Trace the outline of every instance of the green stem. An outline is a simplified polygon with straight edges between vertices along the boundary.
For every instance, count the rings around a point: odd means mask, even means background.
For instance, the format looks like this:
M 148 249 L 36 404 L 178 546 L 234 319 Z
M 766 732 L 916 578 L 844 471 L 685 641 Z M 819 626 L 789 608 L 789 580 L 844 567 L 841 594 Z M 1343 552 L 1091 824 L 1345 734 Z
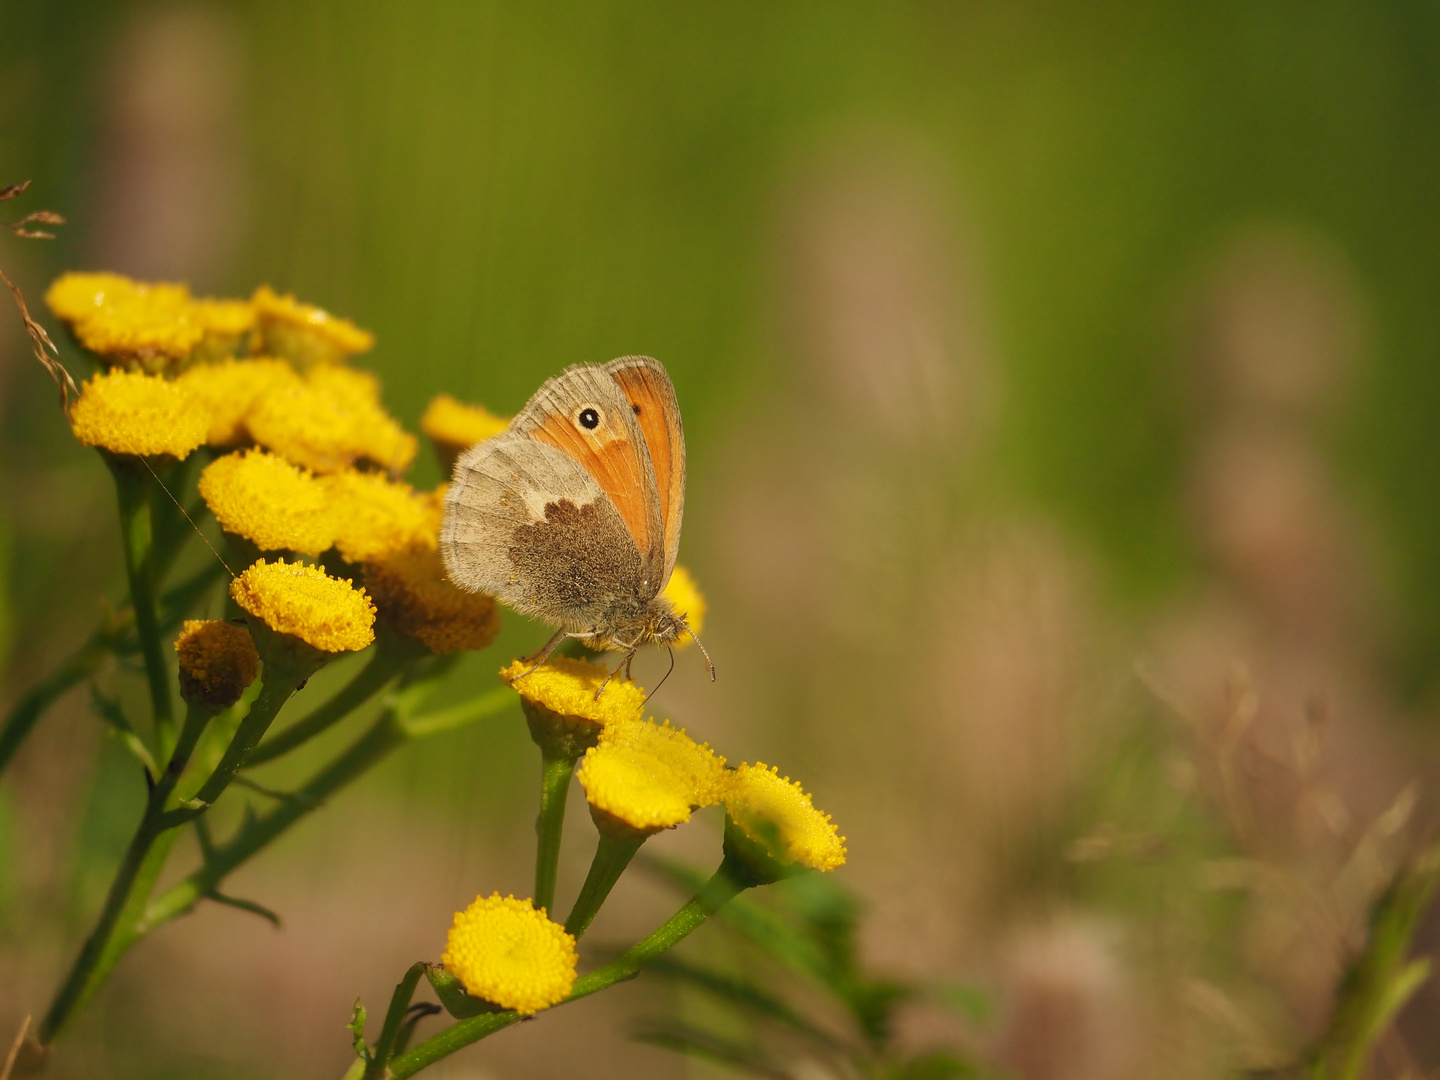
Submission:
M 385 1067 L 395 1048 L 415 989 L 426 968 L 425 962 L 417 962 L 410 967 L 395 988 L 383 1025 L 381 1035 L 375 1046 L 373 1055 L 363 1074 L 364 1080 L 380 1080 L 388 1075 Z
M 298 672 L 272 661 L 263 673 L 261 690 L 240 724 L 214 771 L 196 793 L 194 801 L 204 805 L 173 811 L 169 816 L 174 819 L 173 824 L 182 824 L 197 816 L 216 801 L 229 785 L 238 771 L 246 762 L 282 707 L 296 690 Z
M 645 963 L 671 948 L 747 887 L 748 876 L 731 865 L 728 857 L 701 890 L 664 924 L 613 962 L 576 980 L 571 992 L 560 1004 L 575 1001 L 638 975 Z M 502 1012 L 486 1013 L 458 1021 L 395 1059 L 390 1065 L 389 1076 L 397 1080 L 403 1080 L 457 1051 L 523 1018 L 518 1012 L 507 1010 Z
M 151 511 L 147 482 L 148 473 L 139 459 L 118 455 L 105 454 L 116 485 L 127 576 L 135 618 L 135 624 L 148 682 L 154 717 L 158 759 L 167 759 L 174 744 L 174 714 L 169 672 L 164 655 L 156 608 L 154 554 Z
M 255 748 L 246 761 L 246 767 L 254 767 L 278 757 L 328 729 L 383 689 L 399 673 L 407 658 L 399 649 L 387 648 L 383 640 L 376 652 L 356 675 L 330 699 L 297 722 L 274 734 Z
M 139 934 L 136 926 L 177 833 L 167 822 L 166 803 L 172 795 L 199 738 L 212 714 L 191 706 L 168 764 L 151 790 L 144 813 L 113 880 L 102 912 L 38 1031 L 41 1043 L 51 1043 L 71 1016 L 89 1000 Z
M 542 755 L 542 776 L 541 807 L 537 821 L 537 845 L 534 902 L 535 907 L 550 910 L 553 906 L 566 805 L 570 783 L 576 763 L 576 757 Z
M 565 924 L 566 931 L 578 939 L 583 935 L 622 874 L 649 835 L 637 830 L 619 828 L 612 829 L 601 827 L 595 855 L 585 881 Z
M 226 875 L 267 846 L 302 817 L 321 806 L 330 797 L 408 741 L 437 730 L 451 730 L 460 725 L 459 708 L 446 711 L 446 725 L 431 725 L 428 717 L 409 718 L 408 714 L 416 697 L 430 688 L 422 683 L 397 696 L 374 724 L 355 742 L 301 788 L 263 817 L 247 819 L 231 839 L 209 851 L 202 866 L 151 901 L 140 924 L 140 933 L 147 933 L 192 909 L 197 902 L 214 892 Z M 481 696 L 469 707 L 465 722 L 474 722 L 498 714 L 516 703 L 514 693 L 505 688 L 503 694 L 493 693 Z

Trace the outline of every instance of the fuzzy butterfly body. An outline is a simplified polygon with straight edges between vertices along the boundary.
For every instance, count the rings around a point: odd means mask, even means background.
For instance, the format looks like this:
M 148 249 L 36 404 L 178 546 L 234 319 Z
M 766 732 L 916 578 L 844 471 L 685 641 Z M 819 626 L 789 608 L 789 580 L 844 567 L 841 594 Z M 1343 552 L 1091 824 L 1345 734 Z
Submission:
M 471 448 L 457 460 L 447 497 L 439 544 L 450 578 L 462 588 L 489 593 L 515 609 L 560 628 L 550 648 L 566 635 L 580 638 L 591 647 L 632 653 L 643 643 L 669 644 L 684 635 L 688 628 L 661 593 L 675 567 L 686 486 L 684 437 L 674 388 L 662 364 L 648 357 L 624 357 L 603 365 L 575 365 L 543 384 L 504 432 Z

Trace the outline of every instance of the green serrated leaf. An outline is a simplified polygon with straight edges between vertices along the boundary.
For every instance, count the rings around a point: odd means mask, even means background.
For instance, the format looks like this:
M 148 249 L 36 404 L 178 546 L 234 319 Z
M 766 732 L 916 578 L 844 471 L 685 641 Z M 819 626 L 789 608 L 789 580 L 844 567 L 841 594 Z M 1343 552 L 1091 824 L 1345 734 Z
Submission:
M 426 967 L 426 976 L 446 1011 L 455 1019 L 462 1019 L 497 1010 L 492 1003 L 470 996 L 458 979 L 441 965 L 432 964 Z
M 351 1019 L 347 1026 L 353 1036 L 353 1047 L 357 1056 L 368 1063 L 371 1059 L 371 1053 L 364 1036 L 367 1019 L 367 1011 L 358 996 L 353 1006 Z

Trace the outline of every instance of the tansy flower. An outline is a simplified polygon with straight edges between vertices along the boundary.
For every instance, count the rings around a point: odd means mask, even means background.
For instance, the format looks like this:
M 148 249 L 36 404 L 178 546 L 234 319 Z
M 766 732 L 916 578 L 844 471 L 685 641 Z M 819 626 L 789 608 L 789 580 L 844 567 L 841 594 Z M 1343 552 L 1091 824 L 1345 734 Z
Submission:
M 500 630 L 499 607 L 492 597 L 460 590 L 446 578 L 440 553 L 433 546 L 417 545 L 394 551 L 364 565 L 364 583 L 382 618 L 399 632 L 419 640 L 436 655 L 488 648 Z
M 189 314 L 204 330 L 204 339 L 191 355 L 190 360 L 216 361 L 234 356 L 255 326 L 255 313 L 252 305 L 247 301 L 228 299 L 224 300 L 206 299 L 193 300 Z
M 136 364 L 150 371 L 161 371 L 186 358 L 205 337 L 205 326 L 195 313 L 188 288 L 180 283 L 141 283 L 119 275 L 71 273 L 56 280 L 46 294 L 46 301 L 59 318 L 67 322 L 76 339 L 84 348 L 112 360 Z
M 546 757 L 575 759 L 598 742 L 603 727 L 613 723 L 640 719 L 645 700 L 644 690 L 629 680 L 607 679 L 609 673 L 604 665 L 565 657 L 553 657 L 534 669 L 529 661 L 517 660 L 500 671 L 500 677 L 519 693 L 532 737 Z M 597 700 L 596 694 L 603 685 L 605 689 Z
M 245 627 L 214 620 L 186 620 L 174 646 L 178 657 L 182 694 L 187 701 L 201 703 L 213 712 L 228 708 L 239 699 L 258 674 L 259 657 L 249 631 Z
M 275 633 L 295 638 L 322 652 L 358 651 L 373 642 L 374 607 L 364 590 L 354 588 L 350 581 L 333 578 L 317 568 L 297 563 L 286 563 L 282 558 L 271 564 L 262 559 L 251 566 L 231 583 L 230 593 L 240 607 Z
M 374 346 L 374 335 L 315 306 L 298 302 L 293 295 L 279 295 L 267 286 L 260 286 L 251 299 L 257 316 L 259 333 L 265 352 L 284 357 L 303 367 L 318 363 L 341 361 L 350 356 L 367 351 Z
M 447 970 L 458 978 L 470 995 L 529 1016 L 567 998 L 576 978 L 577 957 L 575 939 L 529 902 L 509 896 L 501 898 L 498 892 L 487 898 L 479 897 L 463 911 L 456 913 L 442 961 Z
M 449 472 L 459 454 L 474 445 L 504 431 L 510 423 L 507 419 L 495 416 L 481 406 L 464 404 L 447 394 L 439 394 L 431 400 L 420 420 L 420 428 L 432 441 L 443 468 Z
M 577 774 L 599 826 L 605 828 L 608 818 L 645 833 L 673 827 L 689 820 L 692 809 L 713 804 L 718 799 L 724 774 L 724 761 L 703 744 L 697 744 L 682 731 L 665 724 L 626 719 L 606 726 L 597 745 L 586 753 Z
M 676 613 L 684 617 L 693 635 L 702 632 L 707 604 L 694 579 L 685 567 L 676 565 L 662 595 L 670 601 Z M 676 648 L 684 647 L 694 640 L 692 634 L 686 634 L 676 641 Z
M 385 412 L 380 399 L 380 380 L 374 374 L 339 364 L 325 363 L 312 366 L 305 374 L 306 382 L 352 414 L 361 437 L 357 443 L 359 455 L 393 473 L 404 472 L 413 462 L 418 450 L 418 440 Z
M 327 493 L 313 476 L 280 458 L 262 451 L 252 450 L 225 455 L 209 464 L 201 474 L 197 488 L 224 531 L 247 539 L 262 551 L 288 550 L 316 556 L 329 548 L 334 541 L 336 528 Z
M 204 442 L 210 415 L 200 402 L 185 389 L 158 376 L 115 370 L 96 375 L 86 382 L 69 415 L 73 432 L 81 443 L 121 454 L 146 455 L 166 454 L 182 459 Z
M 246 419 L 255 402 L 283 387 L 299 385 L 299 377 L 286 361 L 270 358 L 242 360 L 227 359 L 216 363 L 196 364 L 186 369 L 175 381 L 203 402 L 211 413 L 211 423 L 207 438 L 208 445 L 219 447 L 237 446 L 250 441 Z
M 760 848 L 778 863 L 828 872 L 844 864 L 846 853 L 844 844 L 829 816 L 817 810 L 799 783 L 780 777 L 775 769 L 758 764 L 743 764 L 730 776 L 721 797 L 731 823 L 751 842 Z
M 355 381 L 338 377 L 328 371 L 318 377 L 266 394 L 256 402 L 247 419 L 247 426 L 256 441 L 291 461 L 317 472 L 330 472 L 345 468 L 364 457 L 394 472 L 403 471 L 414 460 L 417 444 Z
M 366 563 L 413 546 L 437 547 L 438 525 L 431 508 L 432 499 L 415 493 L 409 484 L 390 480 L 383 475 L 346 470 L 319 480 L 330 498 L 336 527 L 335 546 L 345 559 L 353 563 Z

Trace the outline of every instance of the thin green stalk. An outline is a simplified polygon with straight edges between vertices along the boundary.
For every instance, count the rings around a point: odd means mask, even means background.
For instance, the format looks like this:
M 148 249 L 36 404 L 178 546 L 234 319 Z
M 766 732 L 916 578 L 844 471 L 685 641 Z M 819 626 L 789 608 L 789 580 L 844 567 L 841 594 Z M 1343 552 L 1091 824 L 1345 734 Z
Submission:
M 584 883 L 565 924 L 566 931 L 578 939 L 583 935 L 633 857 L 648 836 L 638 830 L 610 829 L 601 827 L 596 852 Z
M 152 521 L 146 471 L 142 461 L 121 455 L 105 454 L 116 485 L 127 576 L 140 649 L 144 662 L 152 705 L 159 761 L 167 759 L 174 744 L 174 714 L 168 667 L 164 656 L 156 606 Z
M 749 877 L 731 866 L 728 857 L 702 889 L 663 925 L 616 960 L 576 980 L 571 992 L 560 1004 L 575 1001 L 638 975 L 645 963 L 671 948 L 747 887 Z M 507 1011 L 486 1013 L 458 1021 L 395 1059 L 389 1065 L 389 1077 L 402 1080 L 457 1051 L 523 1018 L 518 1012 Z
M 388 1075 L 386 1065 L 394 1051 L 416 987 L 426 968 L 425 962 L 417 962 L 410 967 L 395 988 L 384 1022 L 380 1037 L 375 1045 L 373 1054 L 363 1074 L 364 1080 L 380 1080 Z
M 435 724 L 430 715 L 410 718 L 408 714 L 419 694 L 431 688 L 426 684 L 409 688 L 394 701 L 359 739 L 265 816 L 247 819 L 230 840 L 209 850 L 202 866 L 151 901 L 139 926 L 142 935 L 191 910 L 198 901 L 212 894 L 228 874 L 247 861 L 298 821 L 406 742 L 436 731 L 449 730 L 493 716 L 515 705 L 515 696 L 510 690 L 483 695 L 468 704 L 443 711 L 444 724 Z
M 577 758 L 544 754 L 542 760 L 541 808 L 537 820 L 537 844 L 534 905 L 549 911 L 553 906 L 566 804 L 571 779 Z
M 388 685 L 400 671 L 408 658 L 399 648 L 388 647 L 383 639 L 375 653 L 358 673 L 331 698 L 299 721 L 272 735 L 255 748 L 246 761 L 246 767 L 254 767 L 278 757 L 323 732 L 348 715 Z
M 168 764 L 150 791 L 144 813 L 113 880 L 102 912 L 65 982 L 61 986 L 37 1033 L 42 1043 L 50 1043 L 73 1014 L 87 1002 L 137 936 L 136 926 L 175 838 L 173 826 L 167 824 L 166 806 L 211 715 L 208 711 L 191 706 Z
M 231 740 L 215 770 L 200 788 L 192 801 L 201 804 L 173 811 L 168 815 L 175 824 L 182 824 L 197 816 L 216 801 L 229 785 L 237 772 L 246 762 L 282 707 L 295 691 L 298 680 L 294 671 L 278 665 L 273 658 L 262 675 L 262 688 Z

